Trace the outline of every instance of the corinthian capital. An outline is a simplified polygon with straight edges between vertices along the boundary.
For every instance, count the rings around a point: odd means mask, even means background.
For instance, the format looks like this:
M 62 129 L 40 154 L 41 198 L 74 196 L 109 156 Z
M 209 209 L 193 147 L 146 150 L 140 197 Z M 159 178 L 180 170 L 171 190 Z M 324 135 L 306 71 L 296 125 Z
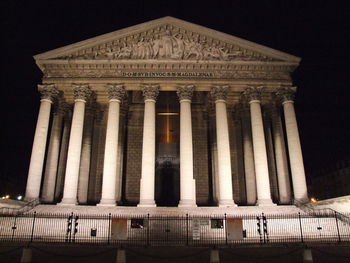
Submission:
M 294 101 L 295 94 L 296 90 L 296 87 L 281 87 L 277 90 L 276 95 L 277 97 L 282 103 L 286 101 Z
M 180 102 L 182 100 L 191 100 L 193 93 L 194 89 L 194 85 L 178 85 L 177 88 L 177 94 L 179 98 Z
M 38 85 L 38 90 L 41 94 L 41 99 L 46 99 L 51 101 L 58 96 L 59 92 L 55 87 L 55 85 L 53 84 L 41 84 L 43 85 Z
M 146 84 L 142 86 L 144 88 L 142 89 L 143 95 L 145 100 L 156 100 L 157 97 L 159 93 L 159 85 L 157 84 Z
M 256 100 L 260 101 L 261 99 L 261 92 L 263 88 L 264 87 L 247 87 L 243 93 L 243 95 L 247 100 L 249 102 Z
M 123 84 L 108 84 L 107 83 L 106 88 L 108 95 L 109 100 L 117 100 L 122 101 L 122 100 L 124 97 L 126 92 Z
M 76 100 L 83 100 L 85 101 L 90 97 L 92 93 L 91 89 L 90 89 L 88 84 L 72 84 L 73 88 L 74 98 Z
M 227 99 L 227 95 L 229 87 L 228 85 L 218 85 L 216 86 L 212 86 L 210 92 L 212 97 L 216 100 L 225 100 Z

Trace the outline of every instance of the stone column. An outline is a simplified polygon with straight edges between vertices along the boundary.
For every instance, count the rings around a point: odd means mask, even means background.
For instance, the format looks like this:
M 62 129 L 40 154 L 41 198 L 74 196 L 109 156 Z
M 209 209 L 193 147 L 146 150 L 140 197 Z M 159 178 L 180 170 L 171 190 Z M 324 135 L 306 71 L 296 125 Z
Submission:
M 301 202 L 307 202 L 308 200 L 307 186 L 306 181 L 302 153 L 299 135 L 297 123 L 295 114 L 294 105 L 294 94 L 297 88 L 293 87 L 287 87 L 278 89 L 277 96 L 281 99 L 284 111 L 285 122 L 289 154 L 291 171 L 294 196 L 294 200 Z
M 123 188 L 123 170 L 124 150 L 126 127 L 126 119 L 128 111 L 128 106 L 127 101 L 128 100 L 124 99 L 121 104 L 120 113 L 119 127 L 118 146 L 117 160 L 116 187 L 116 199 L 117 203 L 122 200 Z
M 120 104 L 125 94 L 125 90 L 122 84 L 108 84 L 107 89 L 109 100 L 109 104 L 107 125 L 106 138 L 104 158 L 103 177 L 102 186 L 102 197 L 99 205 L 116 205 L 116 193 L 117 171 L 118 149 L 119 127 L 120 108 Z
M 142 165 L 140 185 L 140 201 L 138 205 L 140 207 L 154 207 L 156 206 L 154 198 L 155 192 L 155 107 L 156 99 L 159 93 L 159 85 L 145 85 L 143 88 L 143 93 L 145 105 L 144 116 L 143 136 L 142 157 Z
M 253 148 L 251 130 L 250 117 L 249 112 L 249 108 L 246 107 L 246 103 L 244 103 L 242 111 L 242 130 L 243 144 L 244 162 L 244 166 L 246 186 L 247 204 L 250 205 L 255 205 L 257 197 L 256 190 L 256 182 L 254 162 Z
M 226 103 L 226 99 L 228 90 L 228 86 L 214 86 L 211 90 L 211 96 L 215 99 L 216 121 L 217 148 L 218 157 L 219 197 L 219 206 L 236 206 L 233 200 L 232 187 L 232 179 L 231 162 L 230 149 L 229 136 L 227 114 Z
M 264 105 L 263 109 L 263 121 L 265 137 L 265 141 L 266 147 L 269 173 L 270 191 L 273 202 L 278 202 L 279 198 L 278 184 L 277 179 L 277 173 L 275 155 L 274 148 L 274 144 L 272 134 L 271 105 Z
M 195 196 L 195 188 L 193 174 L 193 151 L 192 130 L 191 107 L 191 100 L 193 93 L 194 89 L 194 85 L 183 85 L 177 87 L 177 94 L 179 98 L 180 104 L 180 198 L 179 207 L 192 207 L 196 206 Z
M 63 116 L 64 112 L 61 107 L 61 103 L 58 103 L 57 107 L 54 114 L 50 137 L 47 157 L 42 192 L 42 201 L 48 203 L 52 203 L 54 200 L 54 195 L 56 180 L 58 166 L 59 152 L 61 139 L 62 123 Z
M 78 204 L 86 204 L 88 195 L 88 189 L 90 173 L 90 161 L 91 157 L 92 139 L 92 133 L 94 117 L 94 105 L 89 105 L 86 109 L 84 124 L 81 155 L 80 162 L 79 174 L 78 185 Z
M 62 197 L 64 179 L 66 167 L 68 148 L 69 138 L 71 123 L 71 107 L 69 104 L 65 103 L 60 107 L 64 110 L 64 119 L 62 139 L 60 150 L 58 167 L 56 183 L 55 192 L 55 199 L 56 201 L 60 198 Z
M 209 132 L 211 149 L 211 159 L 212 171 L 211 169 L 212 174 L 212 178 L 213 189 L 212 187 L 213 195 L 213 202 L 218 203 L 219 198 L 218 167 L 217 145 L 216 138 L 215 111 L 214 107 L 210 103 L 208 108 L 209 116 Z
M 63 194 L 63 198 L 60 205 L 75 205 L 77 202 L 77 189 L 78 183 L 80 162 L 82 141 L 83 130 L 84 122 L 85 104 L 87 99 L 92 93 L 90 89 L 87 84 L 77 84 L 73 85 L 74 97 L 75 101 L 71 127 L 70 137 L 68 149 L 67 161 L 65 177 L 64 189 Z
M 261 97 L 261 88 L 247 88 L 244 93 L 248 100 L 250 105 L 252 134 L 253 144 L 254 160 L 256 177 L 257 195 L 258 198 L 257 203 L 260 206 L 268 205 L 272 205 L 269 177 L 268 165 L 263 123 L 260 103 Z
M 279 200 L 280 204 L 289 204 L 291 200 L 291 189 L 288 168 L 288 163 L 287 158 L 283 131 L 281 118 L 279 109 L 275 106 L 272 112 L 272 123 L 274 143 L 275 155 L 277 174 L 278 182 Z
M 25 199 L 30 200 L 39 198 L 41 180 L 44 160 L 47 136 L 50 117 L 51 106 L 54 97 L 58 96 L 58 90 L 54 86 L 54 84 L 46 84 L 42 85 L 38 85 L 38 91 L 42 94 L 40 106 L 36 128 L 34 138 L 30 163 L 26 188 Z

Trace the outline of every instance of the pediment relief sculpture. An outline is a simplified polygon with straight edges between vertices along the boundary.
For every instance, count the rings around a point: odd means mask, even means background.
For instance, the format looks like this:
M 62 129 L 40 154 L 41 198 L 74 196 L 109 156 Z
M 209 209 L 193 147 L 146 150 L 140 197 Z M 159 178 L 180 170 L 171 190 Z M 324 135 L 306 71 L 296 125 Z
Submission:
M 147 60 L 151 59 L 160 60 L 191 60 L 232 61 L 236 60 L 245 61 L 278 61 L 278 60 L 262 54 L 233 44 L 227 43 L 209 36 L 196 33 L 170 24 L 166 24 L 143 32 L 123 37 L 88 48 L 77 51 L 68 55 L 58 57 L 58 59 L 63 59 L 110 60 Z

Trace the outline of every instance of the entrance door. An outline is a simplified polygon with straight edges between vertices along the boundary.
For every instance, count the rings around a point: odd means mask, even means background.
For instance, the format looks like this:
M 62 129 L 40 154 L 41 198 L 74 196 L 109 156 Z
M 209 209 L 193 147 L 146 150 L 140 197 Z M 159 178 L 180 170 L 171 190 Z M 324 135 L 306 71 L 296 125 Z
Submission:
M 179 164 L 179 102 L 175 92 L 160 92 L 159 98 L 157 100 L 157 131 L 156 136 L 157 140 L 156 177 L 155 187 L 156 201 L 157 206 L 177 206 L 180 198 L 180 187 Z

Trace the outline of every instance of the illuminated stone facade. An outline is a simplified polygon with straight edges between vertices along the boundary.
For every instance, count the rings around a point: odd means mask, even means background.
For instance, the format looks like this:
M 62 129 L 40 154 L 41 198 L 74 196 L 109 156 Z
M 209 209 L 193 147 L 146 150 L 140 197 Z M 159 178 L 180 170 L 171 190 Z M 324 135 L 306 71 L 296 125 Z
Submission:
M 193 207 L 207 205 L 229 206 L 244 205 L 270 206 L 276 204 L 289 204 L 295 199 L 301 201 L 307 200 L 307 191 L 300 143 L 293 103 L 295 89 L 292 85 L 291 74 L 298 65 L 300 58 L 213 30 L 170 17 L 165 17 L 40 54 L 34 57 L 44 76 L 39 88 L 42 97 L 33 147 L 26 192 L 26 200 L 40 198 L 42 202 L 63 205 L 86 204 L 96 204 L 100 206 L 137 205 L 142 207 L 167 206 Z

